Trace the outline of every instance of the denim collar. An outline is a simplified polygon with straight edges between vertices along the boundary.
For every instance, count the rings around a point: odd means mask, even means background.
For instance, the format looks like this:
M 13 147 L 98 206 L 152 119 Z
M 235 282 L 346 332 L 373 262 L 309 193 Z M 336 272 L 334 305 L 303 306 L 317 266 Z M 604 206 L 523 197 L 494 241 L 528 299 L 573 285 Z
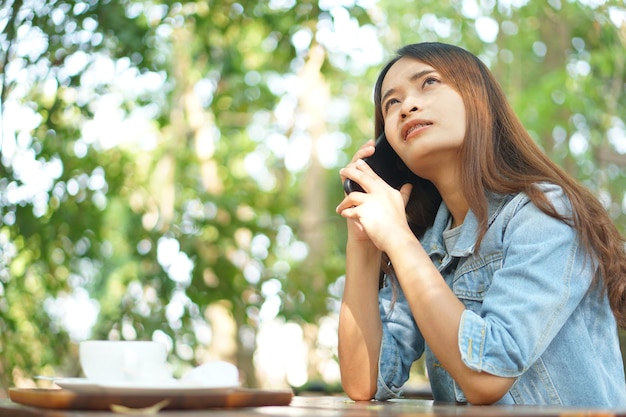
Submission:
M 443 238 L 443 233 L 447 226 L 450 215 L 450 211 L 442 200 L 432 226 L 427 230 L 421 240 L 422 245 L 429 255 L 446 255 L 445 246 Z M 461 227 L 460 235 L 454 247 L 449 254 L 455 257 L 466 257 L 474 253 L 479 227 L 478 220 L 470 208 Z M 488 206 L 488 227 L 492 224 L 504 206 L 512 199 L 512 195 L 497 194 L 488 192 L 486 195 Z

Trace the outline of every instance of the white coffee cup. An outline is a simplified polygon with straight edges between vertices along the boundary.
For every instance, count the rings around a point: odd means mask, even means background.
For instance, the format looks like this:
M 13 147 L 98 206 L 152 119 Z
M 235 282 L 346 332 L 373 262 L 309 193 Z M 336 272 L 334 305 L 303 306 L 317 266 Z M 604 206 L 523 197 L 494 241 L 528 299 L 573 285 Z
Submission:
M 167 350 L 164 344 L 151 341 L 112 341 L 90 340 L 81 342 L 79 346 L 79 356 L 81 367 L 87 379 L 102 382 L 145 382 L 149 383 L 170 380 L 171 375 L 167 368 Z

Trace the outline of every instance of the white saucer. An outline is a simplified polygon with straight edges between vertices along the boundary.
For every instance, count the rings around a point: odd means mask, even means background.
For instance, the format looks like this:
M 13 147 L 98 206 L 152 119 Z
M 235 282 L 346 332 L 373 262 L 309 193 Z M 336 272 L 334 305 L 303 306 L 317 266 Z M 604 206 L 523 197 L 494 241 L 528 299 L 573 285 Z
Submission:
M 151 383 L 149 382 L 118 382 L 96 381 L 90 380 L 86 378 L 62 378 L 53 380 L 57 385 L 64 389 L 70 390 L 74 392 L 86 394 L 112 394 L 117 395 L 132 394 L 155 395 L 165 395 L 174 393 L 178 394 L 182 393 L 189 394 L 202 394 L 215 393 L 234 388 L 239 388 L 240 384 L 219 386 L 217 385 L 203 385 L 193 382 L 187 382 L 175 379 Z

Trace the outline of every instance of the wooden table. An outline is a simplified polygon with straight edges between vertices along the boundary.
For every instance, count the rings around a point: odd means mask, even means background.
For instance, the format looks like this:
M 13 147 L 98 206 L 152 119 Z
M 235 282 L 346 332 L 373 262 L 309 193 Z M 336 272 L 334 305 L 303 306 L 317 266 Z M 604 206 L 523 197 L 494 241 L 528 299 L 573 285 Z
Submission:
M 597 417 L 626 416 L 626 410 L 578 409 L 564 408 L 515 406 L 511 407 L 491 406 L 470 406 L 436 405 L 430 400 L 409 399 L 380 402 L 352 402 L 347 397 L 335 396 L 295 396 L 287 406 L 271 406 L 227 409 L 221 408 L 202 410 L 162 410 L 156 415 L 166 417 L 303 417 L 412 417 L 423 416 L 436 417 L 451 416 L 484 417 L 508 416 L 517 417 Z M 0 417 L 119 417 L 123 415 L 109 411 L 68 410 L 59 410 L 27 406 L 14 403 L 8 400 L 0 400 Z

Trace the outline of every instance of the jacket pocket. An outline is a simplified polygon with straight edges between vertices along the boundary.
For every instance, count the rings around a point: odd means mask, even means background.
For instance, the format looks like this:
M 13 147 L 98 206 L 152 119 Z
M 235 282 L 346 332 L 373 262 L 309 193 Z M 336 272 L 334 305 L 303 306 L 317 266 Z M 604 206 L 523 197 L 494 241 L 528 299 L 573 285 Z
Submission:
M 541 358 L 540 358 L 522 375 L 519 377 L 509 392 L 514 400 L 516 404 L 545 405 L 563 405 L 556 388 Z
M 498 252 L 475 258 L 470 258 L 460 266 L 455 275 L 452 286 L 452 290 L 459 300 L 464 304 L 466 308 L 476 313 L 479 313 L 484 299 L 491 285 L 495 272 L 499 270 L 502 266 L 502 253 Z

